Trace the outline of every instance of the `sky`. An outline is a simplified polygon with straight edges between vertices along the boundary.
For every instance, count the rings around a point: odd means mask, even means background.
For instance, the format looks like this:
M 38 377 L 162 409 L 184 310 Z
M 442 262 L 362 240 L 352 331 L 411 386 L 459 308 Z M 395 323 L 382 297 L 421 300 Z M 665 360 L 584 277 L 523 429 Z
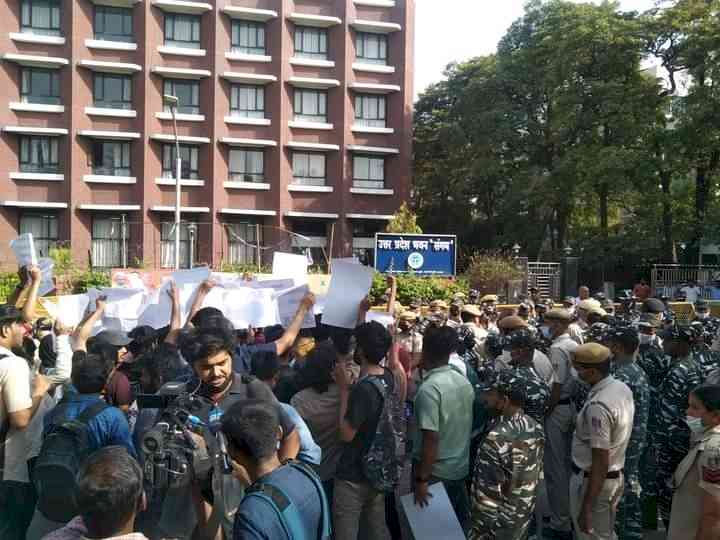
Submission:
M 525 0 L 416 0 L 415 71 L 415 90 L 416 96 L 429 85 L 442 79 L 444 70 L 449 62 L 465 60 L 477 56 L 494 52 L 499 41 L 514 20 L 522 17 Z M 628 11 L 633 10 L 641 11 L 652 7 L 654 0 L 620 0 L 621 8 Z

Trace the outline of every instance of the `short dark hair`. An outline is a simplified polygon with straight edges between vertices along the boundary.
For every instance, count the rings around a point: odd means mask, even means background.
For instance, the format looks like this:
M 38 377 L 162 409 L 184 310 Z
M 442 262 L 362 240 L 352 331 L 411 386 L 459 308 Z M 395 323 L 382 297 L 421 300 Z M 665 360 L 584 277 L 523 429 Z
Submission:
M 198 361 L 215 355 L 223 351 L 232 353 L 235 344 L 234 335 L 223 328 L 196 328 L 186 331 L 181 335 L 180 344 L 181 353 L 188 363 L 194 364 Z
M 143 494 L 143 479 L 142 470 L 134 458 L 130 456 L 125 448 L 120 446 L 108 446 L 96 451 L 86 458 L 79 470 L 77 480 L 76 502 L 85 525 L 92 536 L 102 538 L 116 536 L 120 530 L 137 511 Z
M 204 307 L 197 311 L 190 321 L 195 327 L 201 328 L 205 328 L 209 327 L 212 323 L 212 319 L 216 317 L 224 317 L 222 311 L 217 308 L 213 307 Z
M 99 393 L 105 388 L 110 374 L 114 365 L 114 361 L 109 360 L 101 354 L 92 353 L 88 354 L 75 354 L 73 357 L 73 363 L 71 375 L 71 381 L 76 390 L 81 394 L 92 394 Z
M 276 352 L 272 351 L 266 351 L 260 350 L 252 353 L 251 358 L 251 374 L 261 380 L 264 381 L 270 380 L 278 374 L 280 369 L 280 364 Z
M 720 385 L 714 384 L 704 384 L 697 387 L 691 392 L 702 404 L 709 412 L 720 412 Z
M 426 330 L 423 340 L 423 353 L 436 361 L 446 361 L 452 353 L 457 351 L 458 347 L 458 336 L 456 331 L 452 328 L 446 326 L 436 327 L 431 326 Z
M 333 382 L 332 374 L 337 358 L 338 352 L 334 344 L 330 341 L 325 341 L 316 346 L 311 352 L 297 373 L 296 379 L 299 387 L 303 389 L 311 387 L 319 393 L 325 393 Z
M 461 319 L 463 323 L 468 323 L 473 322 L 476 318 L 476 316 L 469 313 L 465 311 L 462 311 L 460 315 Z
M 632 354 L 638 349 L 639 345 L 639 337 L 637 333 L 624 332 L 626 333 L 621 333 L 611 334 L 609 338 L 611 342 L 617 343 L 626 354 Z
M 226 411 L 221 420 L 221 428 L 230 443 L 239 451 L 257 461 L 263 460 L 272 457 L 277 451 L 277 433 L 279 425 L 279 419 L 277 409 L 273 403 L 262 400 L 244 400 L 234 404 Z
M 370 363 L 379 364 L 386 356 L 392 344 L 392 339 L 386 328 L 381 324 L 376 321 L 371 321 L 360 325 L 356 327 L 355 332 L 357 343 L 357 347 L 361 349 L 365 357 Z
M 12 304 L 0 304 L 0 337 L 6 337 L 6 329 L 15 324 L 23 321 L 22 313 Z

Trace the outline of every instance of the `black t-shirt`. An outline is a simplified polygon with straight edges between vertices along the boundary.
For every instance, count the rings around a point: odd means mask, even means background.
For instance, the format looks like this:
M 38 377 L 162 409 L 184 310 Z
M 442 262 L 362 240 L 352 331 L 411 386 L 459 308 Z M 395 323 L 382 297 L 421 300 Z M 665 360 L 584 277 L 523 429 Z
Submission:
M 352 387 L 349 397 L 346 419 L 357 431 L 353 440 L 345 445 L 338 464 L 336 475 L 338 479 L 359 483 L 366 481 L 363 471 L 362 458 L 369 448 L 376 434 L 377 426 L 383 406 L 383 400 L 377 389 L 369 381 L 361 380 Z M 385 369 L 382 378 L 391 390 L 394 391 L 394 377 L 389 370 Z

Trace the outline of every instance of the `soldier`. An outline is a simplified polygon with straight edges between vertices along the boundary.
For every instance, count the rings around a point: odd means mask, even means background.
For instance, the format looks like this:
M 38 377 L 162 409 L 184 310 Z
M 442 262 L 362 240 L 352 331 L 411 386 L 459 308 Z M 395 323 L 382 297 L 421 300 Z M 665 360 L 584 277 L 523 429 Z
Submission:
M 580 378 L 592 387 L 586 403 L 578 415 L 572 443 L 573 474 L 570 485 L 570 506 L 577 540 L 608 540 L 616 538 L 614 530 L 616 506 L 623 489 L 623 471 L 626 450 L 633 428 L 634 405 L 631 391 L 625 384 L 615 379 L 610 373 L 610 350 L 600 344 L 588 343 L 575 349 L 573 364 Z
M 650 403 L 650 388 L 645 372 L 634 362 L 639 345 L 638 333 L 633 327 L 625 326 L 612 329 L 607 336 L 608 345 L 613 354 L 611 367 L 613 376 L 628 386 L 632 392 L 635 412 L 631 437 L 626 453 L 624 469 L 625 480 L 623 497 L 620 502 L 615 529 L 620 540 L 643 540 L 641 497 L 642 492 L 639 473 L 640 461 L 647 445 L 647 427 Z
M 526 398 L 525 381 L 508 371 L 500 374 L 483 395 L 488 411 L 498 419 L 478 450 L 471 490 L 471 529 L 468 537 L 472 540 L 525 540 L 534 512 L 537 488 L 542 470 L 544 439 L 541 425 L 523 412 L 523 404 Z
M 700 366 L 703 373 L 704 380 L 714 371 L 719 367 L 718 362 L 718 352 L 712 351 L 707 341 L 706 325 L 701 321 L 696 319 L 692 321 L 690 326 L 694 333 L 691 345 L 692 353 Z M 705 301 L 699 300 L 698 303 Z
M 533 361 L 535 351 L 535 339 L 529 330 L 523 329 L 513 332 L 508 338 L 511 370 L 515 376 L 524 381 L 526 392 L 526 398 L 524 408 L 526 414 L 542 425 L 550 396 L 550 385 L 541 378 L 535 369 Z
M 534 347 L 533 352 L 532 366 L 538 376 L 542 378 L 548 386 L 552 385 L 554 380 L 554 372 L 549 359 L 546 354 Z M 525 320 L 518 316 L 506 316 L 498 322 L 498 326 L 502 335 L 508 337 L 517 332 L 524 331 L 529 332 L 528 324 Z M 509 341 L 505 340 L 506 348 L 496 362 L 499 369 L 505 369 L 509 368 L 511 359 L 508 345 Z
M 562 540 L 571 539 L 571 527 L 569 493 L 568 488 L 571 469 L 570 454 L 572 431 L 576 410 L 573 400 L 576 387 L 576 381 L 572 369 L 572 354 L 578 346 L 569 336 L 568 329 L 572 321 L 572 316 L 566 309 L 552 309 L 544 317 L 553 341 L 550 350 L 550 361 L 554 371 L 555 380 L 553 384 L 545 422 L 546 450 L 544 457 L 544 469 L 549 502 L 550 517 L 549 526 L 544 528 L 545 536 Z
M 663 336 L 665 353 L 672 358 L 672 367 L 659 389 L 659 405 L 656 434 L 654 439 L 657 461 L 658 510 L 667 527 L 669 521 L 672 497 L 671 476 L 689 450 L 690 431 L 685 421 L 685 412 L 687 408 L 690 391 L 702 383 L 702 374 L 701 369 L 691 352 L 692 330 L 686 326 L 672 325 Z

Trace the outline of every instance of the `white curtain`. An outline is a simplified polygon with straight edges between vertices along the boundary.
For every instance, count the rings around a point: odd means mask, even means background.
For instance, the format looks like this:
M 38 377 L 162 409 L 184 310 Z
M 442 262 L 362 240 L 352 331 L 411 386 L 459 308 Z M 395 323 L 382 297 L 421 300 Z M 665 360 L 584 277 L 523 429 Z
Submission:
M 118 219 L 94 219 L 92 229 L 92 266 L 106 268 L 119 267 L 122 263 L 122 233 L 121 229 L 122 225 Z

